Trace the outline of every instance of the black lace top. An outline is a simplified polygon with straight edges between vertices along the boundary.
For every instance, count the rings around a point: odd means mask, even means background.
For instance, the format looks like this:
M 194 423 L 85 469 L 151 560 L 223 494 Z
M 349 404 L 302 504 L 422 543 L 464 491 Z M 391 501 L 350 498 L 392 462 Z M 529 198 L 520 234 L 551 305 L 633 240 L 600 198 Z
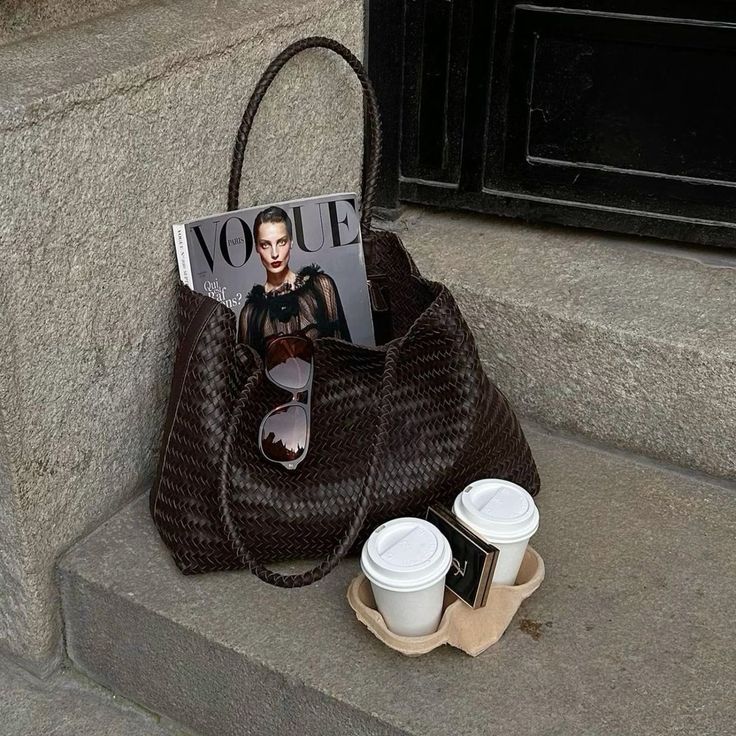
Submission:
M 263 354 L 266 337 L 276 334 L 289 334 L 300 332 L 310 338 L 329 336 L 339 337 L 349 341 L 350 335 L 337 288 L 333 279 L 315 264 L 300 269 L 293 285 L 288 283 L 268 293 L 261 284 L 255 285 L 247 296 L 239 321 L 239 341 L 248 343 Z

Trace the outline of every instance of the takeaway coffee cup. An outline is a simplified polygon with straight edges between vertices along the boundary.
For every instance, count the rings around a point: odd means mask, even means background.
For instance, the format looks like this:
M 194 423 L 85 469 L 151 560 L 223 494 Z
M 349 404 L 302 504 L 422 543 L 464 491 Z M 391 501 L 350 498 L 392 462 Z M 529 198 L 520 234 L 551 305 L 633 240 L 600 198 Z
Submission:
M 539 523 L 539 512 L 530 494 L 521 487 L 511 482 L 497 479 L 485 479 L 471 483 L 457 496 L 452 510 L 460 522 L 499 550 L 492 585 L 514 585 L 529 539 L 537 531 Z
M 377 607 L 389 629 L 396 634 L 406 636 L 420 636 L 435 632 L 441 619 L 444 594 L 445 578 L 451 564 L 452 556 L 449 542 L 440 531 L 426 520 L 406 517 L 392 520 L 378 527 L 369 538 L 362 549 L 361 566 L 366 578 L 370 581 Z

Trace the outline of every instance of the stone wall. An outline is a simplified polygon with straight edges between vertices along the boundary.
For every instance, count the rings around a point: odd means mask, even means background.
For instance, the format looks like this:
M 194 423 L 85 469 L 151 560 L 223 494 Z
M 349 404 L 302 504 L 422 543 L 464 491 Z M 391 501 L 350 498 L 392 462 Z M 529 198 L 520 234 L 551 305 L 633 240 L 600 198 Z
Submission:
M 3 0 L 0 6 L 0 44 L 16 41 L 32 34 L 53 30 L 71 24 L 78 23 L 95 16 L 111 12 L 126 6 L 134 5 L 144 0 Z
M 58 555 L 150 483 L 156 459 L 172 358 L 172 295 L 177 279 L 169 225 L 225 208 L 230 151 L 240 116 L 258 76 L 273 56 L 294 39 L 313 34 L 333 36 L 361 54 L 363 0 L 258 1 L 238 0 L 185 0 L 147 5 L 0 48 L 0 65 L 5 71 L 0 97 L 0 143 L 4 172 L 0 185 L 0 273 L 3 349 L 0 355 L 0 579 L 0 646 L 41 671 L 53 664 L 59 652 L 61 628 L 53 569 Z M 245 205 L 331 191 L 355 190 L 358 185 L 362 147 L 362 119 L 359 86 L 344 61 L 326 51 L 310 50 L 288 64 L 262 105 L 246 157 L 241 201 Z

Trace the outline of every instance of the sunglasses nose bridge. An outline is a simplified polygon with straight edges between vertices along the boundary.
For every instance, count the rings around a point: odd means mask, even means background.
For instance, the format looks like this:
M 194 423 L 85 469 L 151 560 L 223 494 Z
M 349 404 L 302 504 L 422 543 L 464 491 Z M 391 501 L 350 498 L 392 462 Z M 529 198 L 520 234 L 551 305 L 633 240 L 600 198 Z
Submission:
M 314 367 L 313 346 L 311 340 L 301 335 L 285 335 L 273 337 L 267 345 L 264 364 L 264 372 L 269 381 L 291 394 L 291 401 L 269 412 L 263 420 L 259 439 L 261 452 L 266 458 L 292 470 L 305 458 L 309 441 L 311 405 L 310 391 Z

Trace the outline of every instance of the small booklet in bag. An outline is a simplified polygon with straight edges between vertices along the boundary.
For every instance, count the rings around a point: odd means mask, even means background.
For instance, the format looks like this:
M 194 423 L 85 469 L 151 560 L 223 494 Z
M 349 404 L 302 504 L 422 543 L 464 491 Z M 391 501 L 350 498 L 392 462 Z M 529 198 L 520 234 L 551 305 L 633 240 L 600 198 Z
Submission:
M 231 309 L 237 317 L 239 339 L 263 353 L 266 337 L 277 334 L 301 334 L 313 339 L 319 337 L 337 337 L 357 344 L 375 345 L 371 309 L 362 244 L 357 195 L 350 193 L 340 193 L 230 211 L 174 226 L 174 239 L 181 281 L 193 290 L 216 299 Z

